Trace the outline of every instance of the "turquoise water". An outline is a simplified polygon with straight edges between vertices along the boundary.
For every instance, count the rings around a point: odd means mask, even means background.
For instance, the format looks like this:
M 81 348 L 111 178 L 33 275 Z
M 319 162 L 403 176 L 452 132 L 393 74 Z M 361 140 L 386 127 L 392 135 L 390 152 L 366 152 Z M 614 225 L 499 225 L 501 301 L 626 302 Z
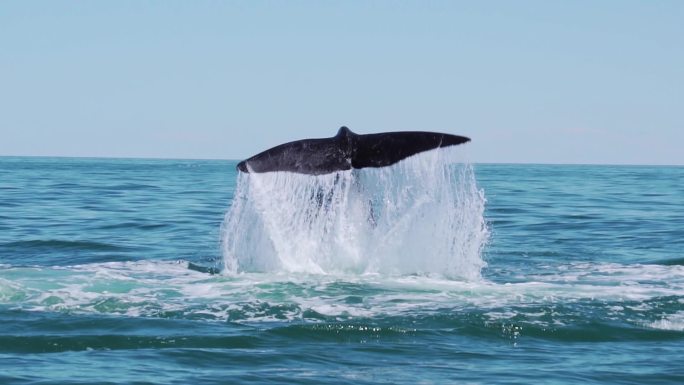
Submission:
M 434 175 L 428 158 L 397 170 L 323 180 L 312 190 L 305 179 L 236 176 L 234 161 L 0 158 L 0 384 L 129 383 L 307 383 L 311 384 L 440 383 L 684 383 L 684 167 L 520 165 L 477 165 L 444 169 L 446 174 Z M 424 180 L 417 182 L 415 171 L 426 171 Z M 337 200 L 341 190 L 354 200 Z

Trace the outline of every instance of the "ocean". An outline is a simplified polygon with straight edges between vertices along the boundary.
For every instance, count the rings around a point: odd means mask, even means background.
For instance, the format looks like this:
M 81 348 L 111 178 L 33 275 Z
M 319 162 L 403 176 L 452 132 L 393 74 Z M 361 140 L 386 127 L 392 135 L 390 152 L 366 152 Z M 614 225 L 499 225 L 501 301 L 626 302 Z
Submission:
M 0 157 L 0 384 L 447 384 L 684 384 L 684 166 L 624 166 L 468 164 L 434 150 L 386 169 L 349 171 L 317 177 L 280 173 L 237 175 L 235 161 Z

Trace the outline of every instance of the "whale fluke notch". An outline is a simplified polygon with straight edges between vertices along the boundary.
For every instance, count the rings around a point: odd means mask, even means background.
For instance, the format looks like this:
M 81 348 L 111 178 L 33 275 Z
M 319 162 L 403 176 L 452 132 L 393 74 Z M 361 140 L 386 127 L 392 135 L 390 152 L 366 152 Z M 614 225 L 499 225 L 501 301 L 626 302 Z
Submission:
M 414 131 L 392 132 L 369 134 L 356 134 L 343 125 L 333 138 L 307 139 L 285 143 L 267 150 L 240 162 L 237 166 L 238 170 L 247 173 L 251 172 L 260 173 L 278 171 L 285 171 L 303 174 L 320 175 L 353 168 L 382 167 L 389 166 L 415 154 L 437 148 L 457 145 L 471 141 L 466 137 L 442 133 Z

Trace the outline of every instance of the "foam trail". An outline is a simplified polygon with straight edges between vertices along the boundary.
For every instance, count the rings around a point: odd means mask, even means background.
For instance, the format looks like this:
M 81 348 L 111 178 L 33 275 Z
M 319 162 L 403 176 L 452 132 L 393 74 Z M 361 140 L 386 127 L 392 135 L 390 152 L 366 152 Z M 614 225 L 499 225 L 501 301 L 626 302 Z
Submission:
M 446 148 L 419 154 L 389 167 L 342 171 L 326 175 L 314 176 L 283 172 L 239 174 L 235 197 L 222 226 L 222 240 L 225 268 L 229 272 L 299 272 L 319 274 L 371 274 L 400 275 L 413 274 L 434 275 L 460 279 L 478 279 L 484 263 L 480 255 L 488 236 L 483 215 L 485 201 L 483 192 L 477 188 L 472 167 L 457 161 L 456 149 Z

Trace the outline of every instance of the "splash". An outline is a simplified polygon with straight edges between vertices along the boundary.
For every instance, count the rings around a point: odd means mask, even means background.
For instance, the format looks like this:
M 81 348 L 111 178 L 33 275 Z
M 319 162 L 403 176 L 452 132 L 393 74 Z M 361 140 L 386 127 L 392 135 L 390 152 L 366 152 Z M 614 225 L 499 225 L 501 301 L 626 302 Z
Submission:
M 485 202 L 483 192 L 477 188 L 472 166 L 459 161 L 456 149 L 440 149 L 420 154 L 386 168 L 341 171 L 327 175 L 313 176 L 284 172 L 239 174 L 235 197 L 222 225 L 222 241 L 225 269 L 229 273 L 250 272 L 289 272 L 323 274 L 368 274 L 401 275 L 416 274 L 470 280 L 479 278 L 484 263 L 480 254 L 488 236 L 483 214 Z

